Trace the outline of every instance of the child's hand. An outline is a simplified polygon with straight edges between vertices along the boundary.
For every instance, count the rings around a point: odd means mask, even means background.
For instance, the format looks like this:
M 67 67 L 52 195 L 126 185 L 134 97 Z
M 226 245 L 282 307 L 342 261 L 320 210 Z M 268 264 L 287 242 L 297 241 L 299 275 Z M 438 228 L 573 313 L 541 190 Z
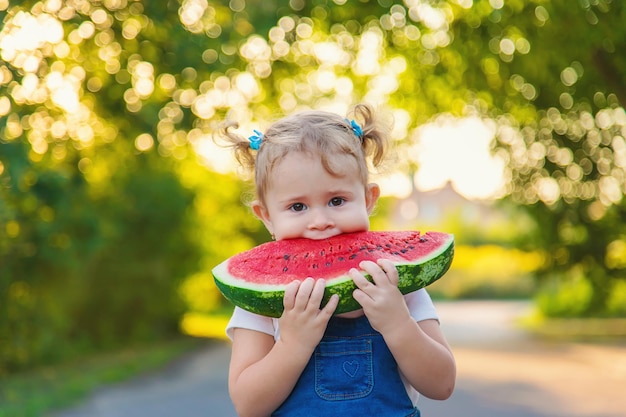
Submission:
M 339 298 L 336 294 L 332 296 L 324 308 L 320 309 L 326 282 L 322 279 L 316 280 L 308 278 L 302 282 L 295 281 L 286 286 L 283 302 L 284 311 L 279 321 L 281 339 L 287 343 L 300 344 L 308 348 L 312 352 L 322 338 L 328 322 L 337 306 Z
M 392 330 L 400 320 L 411 317 L 403 296 L 398 287 L 398 273 L 394 264 L 390 261 L 381 259 L 376 263 L 369 261 L 360 262 L 359 267 L 372 276 L 374 283 L 368 281 L 360 271 L 354 268 L 349 273 L 358 289 L 353 292 L 354 299 L 363 307 L 364 312 L 373 328 L 384 335 L 386 331 Z

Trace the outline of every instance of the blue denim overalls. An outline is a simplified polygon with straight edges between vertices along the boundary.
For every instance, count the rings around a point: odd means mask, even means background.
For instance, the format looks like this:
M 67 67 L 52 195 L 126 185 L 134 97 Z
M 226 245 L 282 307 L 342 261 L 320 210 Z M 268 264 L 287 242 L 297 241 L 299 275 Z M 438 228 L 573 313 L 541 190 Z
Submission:
M 290 395 L 272 416 L 304 417 L 331 416 L 349 417 L 354 416 L 419 417 L 420 412 L 412 403 L 402 382 L 396 362 L 384 341 L 382 335 L 373 329 L 365 315 L 355 319 L 332 317 L 324 335 Z

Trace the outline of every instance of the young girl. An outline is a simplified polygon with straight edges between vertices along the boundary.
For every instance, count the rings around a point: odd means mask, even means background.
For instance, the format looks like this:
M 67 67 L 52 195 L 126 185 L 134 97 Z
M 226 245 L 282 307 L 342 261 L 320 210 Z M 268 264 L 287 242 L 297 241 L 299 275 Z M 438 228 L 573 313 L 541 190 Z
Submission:
M 392 262 L 381 260 L 376 262 L 361 262 L 360 268 L 373 276 L 374 283 L 369 282 L 360 271 L 354 269 L 349 273 L 358 288 L 353 295 L 362 307 L 359 311 L 333 316 L 338 300 L 335 294 L 325 306 L 320 307 L 325 281 L 311 278 L 290 283 L 284 294 L 284 312 L 279 319 L 267 318 L 236 308 L 226 329 L 233 343 L 229 375 L 229 391 L 239 417 L 310 416 L 420 416 L 416 403 L 419 393 L 434 399 L 447 399 L 453 391 L 456 373 L 454 357 L 439 327 L 438 317 L 430 298 L 424 289 L 403 296 L 397 287 L 398 275 Z M 257 131 L 248 140 L 231 131 L 236 124 L 227 125 L 223 133 L 235 150 L 237 158 L 244 166 L 254 169 L 257 201 L 252 202 L 252 210 L 276 240 L 295 238 L 323 239 L 341 234 L 368 230 L 370 215 L 380 194 L 378 184 L 368 182 L 368 160 L 376 167 L 382 162 L 386 145 L 386 135 L 376 123 L 372 109 L 366 105 L 356 105 L 354 115 L 360 123 L 321 111 L 307 111 L 281 119 L 263 133 Z

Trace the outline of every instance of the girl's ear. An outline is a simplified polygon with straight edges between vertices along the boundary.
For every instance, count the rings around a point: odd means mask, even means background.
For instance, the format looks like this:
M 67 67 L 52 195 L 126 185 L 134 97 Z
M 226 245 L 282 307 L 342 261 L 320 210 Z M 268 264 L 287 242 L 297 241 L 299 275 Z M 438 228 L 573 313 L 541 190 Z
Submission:
M 380 196 L 380 188 L 378 184 L 374 183 L 369 183 L 366 188 L 365 198 L 366 204 L 367 214 L 371 214 L 375 206 L 377 201 Z
M 273 235 L 273 226 L 268 212 L 264 205 L 260 201 L 256 200 L 251 203 L 251 207 L 255 216 L 261 220 L 264 224 L 269 233 Z

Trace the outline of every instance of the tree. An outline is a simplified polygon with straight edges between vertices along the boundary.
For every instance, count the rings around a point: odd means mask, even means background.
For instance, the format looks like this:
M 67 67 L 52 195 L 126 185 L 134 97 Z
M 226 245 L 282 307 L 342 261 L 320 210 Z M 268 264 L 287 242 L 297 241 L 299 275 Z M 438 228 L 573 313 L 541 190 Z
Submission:
M 204 52 L 208 43 L 217 48 L 226 42 L 193 33 L 183 7 L 175 3 L 72 1 L 60 2 L 26 1 L 14 6 L 4 2 L 3 26 L 0 35 L 0 287 L 0 373 L 39 363 L 62 359 L 79 351 L 108 348 L 130 343 L 168 337 L 178 332 L 178 320 L 184 308 L 178 290 L 183 279 L 225 256 L 228 246 L 207 252 L 205 239 L 231 243 L 230 249 L 250 246 L 260 227 L 245 220 L 239 198 L 241 185 L 232 177 L 192 168 L 196 159 L 190 143 L 200 136 L 202 122 L 190 110 L 195 95 L 232 62 L 207 66 L 215 58 Z M 204 211 L 201 181 L 208 181 L 224 197 Z M 234 217 L 230 222 L 220 221 L 220 208 Z M 241 36 L 225 30 L 225 38 Z
M 533 244 L 545 252 L 544 277 L 558 278 L 565 283 L 580 279 L 588 289 L 588 296 L 576 301 L 580 304 L 569 311 L 552 307 L 552 314 L 610 315 L 610 306 L 624 284 L 626 203 L 623 198 L 626 181 L 626 144 L 624 140 L 626 121 L 623 104 L 626 99 L 626 61 L 620 52 L 625 46 L 622 25 L 626 12 L 621 2 L 602 1 L 573 3 L 554 0 L 531 2 L 507 2 L 497 9 L 474 14 L 486 2 L 478 3 L 467 17 L 453 25 L 454 39 L 470 45 L 473 29 L 483 33 L 482 38 L 488 42 L 489 50 L 465 49 L 467 61 L 480 63 L 480 70 L 467 71 L 464 84 L 476 90 L 480 108 L 498 121 L 497 144 L 507 152 L 511 176 L 509 200 L 524 207 L 537 224 Z
M 417 140 L 415 128 L 442 112 L 461 116 L 476 115 L 496 121 L 497 150 L 508 159 L 510 180 L 507 200 L 522 206 L 538 225 L 529 243 L 545 252 L 544 276 L 556 276 L 565 282 L 574 279 L 584 280 L 590 293 L 574 314 L 608 315 L 617 287 L 624 287 L 626 260 L 625 202 L 623 198 L 626 181 L 625 112 L 626 58 L 619 52 L 625 48 L 623 23 L 626 13 L 623 3 L 606 0 L 592 1 L 539 0 L 531 1 L 470 1 L 341 2 L 331 5 L 320 3 L 299 3 L 303 8 L 281 17 L 265 37 L 252 34 L 240 48 L 241 57 L 248 62 L 248 71 L 261 81 L 263 102 L 255 105 L 256 113 L 264 116 L 268 100 L 276 102 L 286 113 L 308 105 L 344 110 L 353 102 L 363 100 L 390 107 L 396 121 L 395 139 L 409 149 L 401 154 L 411 155 L 410 147 Z M 410 170 L 414 162 L 409 159 L 399 169 Z M 559 315 L 575 312 L 555 309 Z
M 13 334 L 18 318 L 32 313 L 33 324 L 42 317 L 69 332 L 56 303 L 50 303 L 49 313 L 39 314 L 35 302 L 51 291 L 47 285 L 65 289 L 66 279 L 76 280 L 100 262 L 110 267 L 110 259 L 127 254 L 133 260 L 153 245 L 130 230 L 145 230 L 144 219 L 160 226 L 164 220 L 158 213 L 135 222 L 129 221 L 143 202 L 163 201 L 186 232 L 175 236 L 175 228 L 166 228 L 169 241 L 203 252 L 171 267 L 173 276 L 182 277 L 222 256 L 225 249 L 199 243 L 197 228 L 187 221 L 198 205 L 199 180 L 190 180 L 184 169 L 226 116 L 238 120 L 243 130 L 261 129 L 277 116 L 312 106 L 344 113 L 356 102 L 365 101 L 381 107 L 395 120 L 392 136 L 405 157 L 396 168 L 407 173 L 419 168 L 411 157 L 420 126 L 443 112 L 461 117 L 473 115 L 492 120 L 497 127 L 497 151 L 508 159 L 511 174 L 507 200 L 522 206 L 538 225 L 529 242 L 546 252 L 545 271 L 562 277 L 575 276 L 591 288 L 579 314 L 606 314 L 615 302 L 616 287 L 624 285 L 626 250 L 624 203 L 625 168 L 624 115 L 626 60 L 623 55 L 625 9 L 622 2 L 606 0 L 404 0 L 231 1 L 169 0 L 165 2 L 74 0 L 70 1 L 26 1 L 14 6 L 5 1 L 0 43 L 0 207 L 1 309 L 0 337 Z M 259 239 L 260 228 L 252 221 L 235 219 L 228 231 L 217 220 L 203 223 L 203 235 L 234 242 L 232 248 L 240 248 Z M 228 212 L 247 219 L 234 191 L 227 194 Z M 240 187 L 232 176 L 206 173 L 216 179 L 215 187 Z M 119 252 L 115 245 L 130 236 L 139 239 L 135 250 Z M 212 161 L 226 158 L 215 147 L 210 150 Z M 13 357 L 24 356 L 17 346 Z M 22 340 L 33 339 L 26 330 Z
M 618 287 L 624 287 L 626 260 L 625 200 L 626 174 L 625 114 L 623 104 L 626 99 L 626 58 L 620 53 L 624 48 L 626 11 L 622 2 L 598 1 L 535 0 L 417 1 L 399 2 L 289 2 L 293 10 L 280 9 L 276 24 L 265 34 L 258 29 L 238 47 L 247 72 L 232 73 L 233 80 L 251 73 L 260 85 L 258 99 L 248 102 L 253 114 L 263 121 L 275 106 L 287 113 L 306 107 L 321 107 L 343 112 L 354 102 L 365 101 L 389 108 L 397 124 L 392 136 L 407 149 L 399 153 L 410 156 L 397 169 L 411 172 L 415 168 L 411 148 L 419 138 L 415 128 L 441 113 L 459 116 L 477 115 L 497 122 L 497 151 L 507 158 L 510 178 L 506 201 L 522 206 L 537 224 L 528 243 L 546 253 L 542 276 L 557 276 L 563 281 L 582 279 L 589 288 L 589 295 L 575 314 L 596 315 L 608 314 Z M 568 314 L 567 309 L 555 313 Z

